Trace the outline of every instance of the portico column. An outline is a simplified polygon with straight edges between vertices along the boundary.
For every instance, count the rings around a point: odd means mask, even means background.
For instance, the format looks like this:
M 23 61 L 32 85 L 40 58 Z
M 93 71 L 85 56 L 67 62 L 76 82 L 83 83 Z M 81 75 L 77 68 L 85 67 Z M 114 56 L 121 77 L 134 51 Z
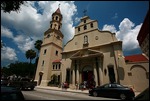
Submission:
M 100 80 L 100 85 L 104 84 L 103 83 L 103 76 L 102 69 L 103 68 L 99 67 L 99 72 L 100 76 L 99 74 L 100 78 L 99 76 Z
M 75 84 L 75 70 L 73 68 L 73 73 L 72 80 L 72 84 Z
M 77 65 L 76 78 L 76 79 L 79 84 L 79 64 L 77 64 Z
M 94 64 L 94 81 L 96 82 L 96 86 L 98 86 L 98 79 L 96 67 L 95 62 Z

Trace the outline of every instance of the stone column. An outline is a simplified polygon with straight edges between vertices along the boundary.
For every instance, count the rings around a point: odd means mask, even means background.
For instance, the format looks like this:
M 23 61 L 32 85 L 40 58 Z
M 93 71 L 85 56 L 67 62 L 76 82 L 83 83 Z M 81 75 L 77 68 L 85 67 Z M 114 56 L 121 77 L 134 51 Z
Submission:
M 75 70 L 73 69 L 72 81 L 72 84 L 75 84 Z
M 98 77 L 96 67 L 95 62 L 94 64 L 94 79 L 96 83 L 96 86 L 98 86 Z
M 103 83 L 103 78 L 102 67 L 99 67 L 99 76 L 100 80 L 98 81 L 100 81 L 100 85 L 104 84 Z
M 79 64 L 77 64 L 77 65 L 76 78 L 76 79 L 79 84 Z
M 102 66 L 103 66 L 102 63 L 102 59 L 100 57 L 99 66 L 99 77 L 100 85 L 103 85 L 103 77 Z

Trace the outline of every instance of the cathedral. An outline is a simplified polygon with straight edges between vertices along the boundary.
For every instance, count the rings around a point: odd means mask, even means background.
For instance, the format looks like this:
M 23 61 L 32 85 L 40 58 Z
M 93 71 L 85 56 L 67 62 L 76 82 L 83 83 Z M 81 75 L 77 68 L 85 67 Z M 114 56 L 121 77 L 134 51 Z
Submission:
M 69 87 L 73 89 L 75 88 L 75 84 L 77 83 L 81 84 L 81 83 L 85 82 L 89 83 L 94 81 L 95 82 L 95 86 L 102 85 L 106 83 L 115 82 L 124 85 L 131 85 L 131 81 L 129 77 L 128 76 L 128 68 L 126 68 L 126 63 L 123 55 L 122 48 L 122 41 L 118 41 L 115 35 L 115 33 L 111 33 L 110 31 L 103 31 L 99 30 L 98 26 L 98 22 L 99 21 L 90 19 L 90 17 L 85 15 L 80 19 L 80 21 L 79 25 L 75 27 L 75 32 L 74 37 L 63 46 L 62 44 L 63 42 L 63 34 L 60 30 L 63 25 L 62 24 L 63 17 L 61 13 L 60 8 L 58 8 L 52 15 L 52 20 L 50 21 L 50 25 L 49 30 L 45 31 L 43 41 L 40 52 L 39 60 L 38 63 L 35 77 L 35 81 L 37 81 L 39 87 L 40 86 L 48 86 L 49 82 L 51 82 L 54 78 L 56 75 L 58 84 L 65 82 L 69 83 Z

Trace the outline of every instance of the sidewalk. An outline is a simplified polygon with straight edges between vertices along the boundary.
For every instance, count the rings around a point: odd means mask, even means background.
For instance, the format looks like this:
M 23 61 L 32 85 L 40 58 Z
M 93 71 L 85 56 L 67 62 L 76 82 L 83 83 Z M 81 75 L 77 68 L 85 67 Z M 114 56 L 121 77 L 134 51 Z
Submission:
M 35 89 L 44 89 L 48 90 L 48 89 L 53 90 L 57 91 L 56 90 L 60 91 L 69 92 L 79 93 L 83 93 L 88 94 L 89 93 L 88 90 L 85 90 L 81 91 L 83 90 L 78 90 L 74 89 L 74 90 L 69 88 L 65 89 L 60 88 L 56 87 L 52 87 L 48 86 L 46 87 L 36 86 Z M 136 92 L 135 90 L 135 97 L 141 92 Z
M 46 87 L 36 86 L 35 89 L 45 89 L 49 90 L 48 89 L 53 90 L 57 91 L 56 90 L 60 91 L 69 92 L 79 93 L 83 93 L 88 94 L 88 90 L 82 90 L 84 91 L 80 90 L 75 90 L 77 89 L 74 90 L 69 88 L 65 89 L 64 87 L 64 89 L 56 87 L 52 87 L 48 86 Z

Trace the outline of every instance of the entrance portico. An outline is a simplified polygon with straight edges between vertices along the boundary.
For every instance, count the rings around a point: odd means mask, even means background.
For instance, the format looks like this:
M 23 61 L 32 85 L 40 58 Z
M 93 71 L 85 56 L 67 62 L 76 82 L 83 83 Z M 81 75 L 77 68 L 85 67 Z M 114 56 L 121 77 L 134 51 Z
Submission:
M 79 84 L 84 82 L 85 80 L 88 84 L 88 82 L 95 81 L 97 87 L 99 84 L 100 86 L 101 78 L 103 78 L 99 75 L 103 72 L 100 72 L 102 68 L 102 63 L 101 65 L 102 58 L 103 56 L 101 52 L 93 50 L 85 50 L 83 51 L 79 51 L 72 55 L 70 59 L 72 60 L 71 71 L 71 78 L 70 83 L 74 85 L 75 85 L 76 82 L 80 83 Z

